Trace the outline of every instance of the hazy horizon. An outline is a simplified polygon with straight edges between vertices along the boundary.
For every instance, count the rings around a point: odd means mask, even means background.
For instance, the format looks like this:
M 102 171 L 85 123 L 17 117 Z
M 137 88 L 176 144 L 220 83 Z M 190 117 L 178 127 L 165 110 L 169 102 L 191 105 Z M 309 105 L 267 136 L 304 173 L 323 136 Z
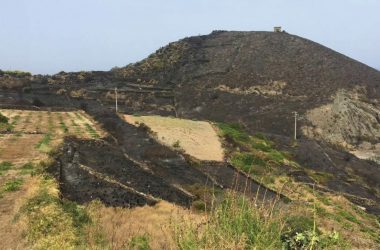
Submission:
M 289 33 L 312 40 L 374 68 L 380 69 L 380 51 L 377 46 L 380 42 L 380 16 L 377 12 L 380 8 L 380 1 L 372 0 L 342 0 L 332 1 L 270 0 L 265 2 L 242 0 L 233 1 L 223 0 L 201 0 L 183 1 L 177 0 L 157 1 L 150 0 L 132 1 L 115 0 L 111 2 L 100 0 L 91 0 L 55 2 L 48 0 L 2 0 L 0 20 L 0 70 L 23 70 L 38 74 L 54 74 L 60 71 L 109 70 L 113 67 L 121 67 L 140 60 L 169 43 L 189 36 L 209 34 L 213 30 L 272 31 L 273 26 L 281 26 Z

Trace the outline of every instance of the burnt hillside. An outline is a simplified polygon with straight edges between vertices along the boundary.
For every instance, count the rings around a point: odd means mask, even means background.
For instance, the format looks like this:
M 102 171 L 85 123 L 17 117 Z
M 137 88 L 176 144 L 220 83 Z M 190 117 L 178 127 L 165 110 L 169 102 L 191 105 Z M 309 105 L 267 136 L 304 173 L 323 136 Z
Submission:
M 158 114 L 218 122 L 239 123 L 251 134 L 263 132 L 275 141 L 277 146 L 290 152 L 293 158 L 309 170 L 325 172 L 335 178 L 325 186 L 330 190 L 343 193 L 350 197 L 361 197 L 375 202 L 370 204 L 358 203 L 379 214 L 379 179 L 378 164 L 372 161 L 361 160 L 350 153 L 354 150 L 364 150 L 378 156 L 380 148 L 380 72 L 323 46 L 308 40 L 286 33 L 260 32 L 230 32 L 218 31 L 205 36 L 189 37 L 163 47 L 142 61 L 120 68 L 115 68 L 107 72 L 91 72 L 61 73 L 51 76 L 32 76 L 27 84 L 13 88 L 5 87 L 0 95 L 0 104 L 10 107 L 14 104 L 79 108 L 93 116 L 116 140 L 115 147 L 125 149 L 133 158 L 145 161 L 164 178 L 181 178 L 188 175 L 168 169 L 173 158 L 183 166 L 187 166 L 181 157 L 164 156 L 161 165 L 155 156 L 149 159 L 145 153 L 151 151 L 148 142 L 152 143 L 114 115 L 115 96 L 114 89 L 118 88 L 119 113 Z M 298 124 L 298 147 L 293 144 L 292 139 L 294 124 L 293 111 L 299 111 L 300 117 Z M 201 179 L 210 174 L 192 171 Z M 292 173 L 307 181 L 306 174 Z M 172 169 L 183 169 L 176 166 Z M 135 145 L 145 145 L 143 148 Z
M 332 102 L 339 91 L 345 91 L 351 96 L 359 97 L 360 101 L 378 109 L 380 94 L 380 72 L 321 45 L 306 39 L 283 32 L 279 33 L 267 32 L 228 32 L 218 31 L 205 36 L 190 37 L 168 45 L 142 61 L 126 67 L 113 70 L 113 76 L 121 81 L 132 81 L 142 86 L 169 87 L 173 89 L 174 94 L 173 108 L 178 116 L 221 121 L 241 121 L 253 130 L 260 130 L 276 134 L 290 135 L 292 127 L 291 111 L 297 111 L 303 114 L 310 110 Z M 306 119 L 303 124 L 311 124 Z M 376 113 L 371 115 L 376 119 Z

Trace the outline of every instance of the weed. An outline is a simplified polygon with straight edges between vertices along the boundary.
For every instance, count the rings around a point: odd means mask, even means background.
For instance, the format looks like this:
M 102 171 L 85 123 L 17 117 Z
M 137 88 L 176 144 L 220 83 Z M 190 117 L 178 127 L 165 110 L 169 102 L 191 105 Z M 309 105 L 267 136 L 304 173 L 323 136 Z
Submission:
M 10 180 L 6 182 L 3 186 L 3 191 L 6 192 L 12 192 L 20 190 L 21 187 L 23 183 L 23 179 L 18 178 L 16 179 Z
M 3 173 L 4 172 L 12 168 L 13 164 L 11 162 L 5 161 L 3 162 L 1 162 L 0 165 L 0 177 Z
M 176 141 L 171 145 L 175 148 L 180 148 L 180 141 L 178 140 Z

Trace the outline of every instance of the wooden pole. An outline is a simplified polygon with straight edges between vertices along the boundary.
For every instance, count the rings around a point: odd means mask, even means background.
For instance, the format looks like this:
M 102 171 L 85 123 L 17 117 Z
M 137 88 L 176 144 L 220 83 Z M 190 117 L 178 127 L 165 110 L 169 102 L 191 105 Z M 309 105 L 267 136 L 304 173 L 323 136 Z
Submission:
M 116 114 L 118 111 L 118 101 L 117 88 L 115 88 L 115 106 Z

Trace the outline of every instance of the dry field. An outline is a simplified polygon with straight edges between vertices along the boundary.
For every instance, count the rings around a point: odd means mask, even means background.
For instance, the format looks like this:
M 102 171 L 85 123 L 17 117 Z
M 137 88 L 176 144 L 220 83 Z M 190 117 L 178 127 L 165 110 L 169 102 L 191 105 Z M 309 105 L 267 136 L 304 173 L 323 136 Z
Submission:
M 83 138 L 98 138 L 105 135 L 93 120 L 84 113 L 79 111 L 73 112 L 57 112 L 39 111 L 17 110 L 8 110 L 0 109 L 0 113 L 9 118 L 9 127 L 10 133 L 4 133 L 0 134 L 0 161 L 10 161 L 14 164 L 22 164 L 28 162 L 41 160 L 49 150 L 61 142 L 64 136 L 74 135 Z
M 40 176 L 31 174 L 34 170 L 31 164 L 38 164 L 45 161 L 49 161 L 48 153 L 60 144 L 65 136 L 77 136 L 81 138 L 95 139 L 104 137 L 105 133 L 88 115 L 81 111 L 69 112 L 56 112 L 0 109 L 0 113 L 9 118 L 9 126 L 0 128 L 0 243 L 0 249 L 26 249 L 32 247 L 26 237 L 30 228 L 25 218 L 15 221 L 23 206 L 39 193 L 44 182 Z M 172 237 L 173 223 L 177 220 L 195 221 L 199 222 L 203 220 L 204 216 L 178 206 L 162 201 L 154 206 L 137 207 L 132 209 L 107 207 L 101 203 L 96 201 L 91 203 L 85 209 L 91 216 L 94 223 L 85 228 L 86 234 L 86 243 L 91 249 L 92 243 L 96 245 L 100 234 L 108 242 L 113 249 L 124 249 L 126 245 L 133 243 L 133 239 L 144 240 L 146 235 L 149 235 L 149 244 L 152 249 L 174 248 L 175 244 Z M 74 228 L 64 227 L 62 239 L 51 240 L 52 243 L 64 244 L 67 240 L 63 235 Z M 48 189 L 54 191 L 54 197 L 58 197 L 58 183 L 48 185 Z M 41 215 L 49 219 L 54 213 L 42 207 Z M 205 128 L 214 133 L 210 125 L 206 123 L 199 128 Z M 57 219 L 57 226 L 61 225 L 60 214 Z M 190 126 L 190 131 L 194 130 L 195 126 Z M 36 242 L 44 242 L 43 237 Z M 49 233 L 46 237 L 50 237 Z
M 47 160 L 49 151 L 62 142 L 64 136 L 72 135 L 84 138 L 97 138 L 101 137 L 105 134 L 93 120 L 84 113 L 79 111 L 73 112 L 58 112 L 38 111 L 20 110 L 0 109 L 0 113 L 9 118 L 8 126 L 0 128 L 0 240 L 2 243 L 0 249 L 24 249 L 26 243 L 22 235 L 22 225 L 16 225 L 12 222 L 20 207 L 28 198 L 36 187 L 38 180 L 30 175 L 33 169 L 32 164 Z
M 153 132 L 157 134 L 157 139 L 163 144 L 184 150 L 188 154 L 200 160 L 219 161 L 223 161 L 224 155 L 223 148 L 216 132 L 210 123 L 203 121 L 196 121 L 184 119 L 156 116 L 140 116 L 124 115 L 124 119 L 129 123 L 135 125 L 144 124 L 150 128 Z

